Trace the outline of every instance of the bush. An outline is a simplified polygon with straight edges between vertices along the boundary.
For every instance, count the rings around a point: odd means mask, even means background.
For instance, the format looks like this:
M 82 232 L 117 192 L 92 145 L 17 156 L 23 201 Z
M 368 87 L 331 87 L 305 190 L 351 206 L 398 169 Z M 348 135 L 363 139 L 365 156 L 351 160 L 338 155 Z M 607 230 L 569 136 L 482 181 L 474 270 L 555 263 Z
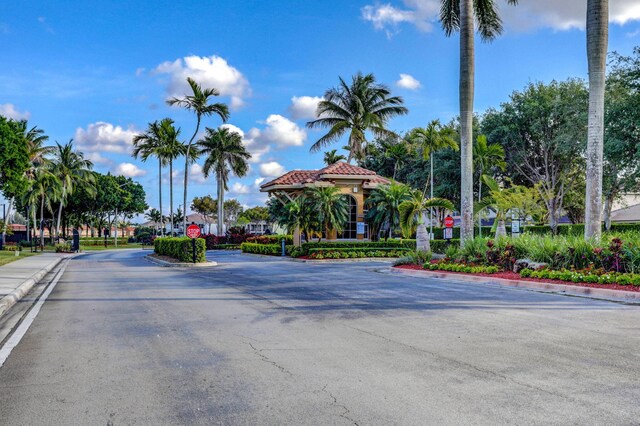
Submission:
M 55 252 L 58 253 L 67 253 L 71 252 L 71 244 L 70 242 L 66 242 L 64 243 L 59 243 L 55 245 Z
M 409 252 L 409 250 L 405 248 L 326 248 L 321 248 L 317 249 L 311 249 L 308 256 L 312 259 L 341 259 L 356 258 L 379 257 L 390 257 L 388 258 L 400 257 Z
M 192 251 L 192 239 L 187 237 L 161 237 L 154 240 L 154 252 L 159 255 L 165 255 L 184 262 L 193 262 Z M 205 240 L 201 238 L 195 239 L 196 245 L 196 262 L 201 263 L 206 261 L 206 244 Z
M 263 244 L 244 242 L 241 246 L 243 253 L 248 253 L 265 255 L 280 256 L 282 253 L 282 249 L 280 244 Z M 289 253 L 293 246 L 285 246 L 285 253 Z
M 426 263 L 423 265 L 424 269 L 432 270 L 435 271 L 439 270 L 444 271 L 454 272 L 471 273 L 478 273 L 493 274 L 501 271 L 499 268 L 495 266 L 469 265 L 467 264 L 458 263 L 436 262 L 438 263 Z
M 293 236 L 289 235 L 261 235 L 259 236 L 255 236 L 247 238 L 246 242 L 250 243 L 263 244 L 281 244 L 281 241 L 284 237 L 286 245 L 293 245 Z
M 207 246 L 207 250 L 237 250 L 241 249 L 241 245 L 237 244 L 218 244 L 220 245 L 215 245 Z
M 17 251 L 21 251 L 21 246 L 19 245 L 10 245 L 6 244 L 3 246 L 3 250 L 6 251 L 14 252 Z
M 458 247 L 460 243 L 460 239 L 453 239 L 449 242 L 446 240 L 439 240 L 437 239 L 430 242 L 431 247 L 431 251 L 434 253 L 445 254 L 449 247 L 454 246 Z

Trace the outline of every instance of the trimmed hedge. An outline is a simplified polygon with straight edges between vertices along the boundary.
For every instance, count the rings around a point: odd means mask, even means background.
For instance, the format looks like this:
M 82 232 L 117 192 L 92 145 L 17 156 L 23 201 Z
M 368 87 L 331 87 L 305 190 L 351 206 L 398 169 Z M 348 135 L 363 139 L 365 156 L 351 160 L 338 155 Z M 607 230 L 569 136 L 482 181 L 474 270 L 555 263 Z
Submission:
M 165 255 L 179 260 L 185 262 L 193 262 L 192 249 L 192 239 L 187 237 L 163 237 L 161 238 L 156 238 L 154 242 L 154 252 L 159 255 Z M 204 239 L 200 238 L 196 238 L 196 262 L 201 263 L 206 261 L 206 243 Z
M 315 249 L 309 254 L 309 258 L 314 259 L 338 259 L 361 258 L 398 258 L 411 251 L 409 249 L 399 248 L 380 248 L 378 249 Z
M 266 244 L 250 243 L 246 242 L 241 244 L 242 253 L 248 253 L 265 255 L 280 256 L 282 253 L 282 249 L 280 244 Z M 288 245 L 284 247 L 286 255 L 290 254 L 293 247 L 292 245 Z
M 104 246 L 105 242 L 105 238 L 80 238 L 80 245 L 91 246 Z M 124 246 L 128 244 L 128 237 L 118 237 L 118 246 Z M 112 237 L 106 238 L 107 246 L 115 246 L 115 239 Z
M 220 244 L 216 245 L 207 245 L 207 250 L 237 250 L 241 249 L 241 244 Z
M 289 235 L 263 235 L 259 236 L 255 236 L 247 238 L 246 243 L 267 244 L 281 244 L 281 241 L 284 237 L 285 241 L 285 245 L 293 245 L 293 236 Z

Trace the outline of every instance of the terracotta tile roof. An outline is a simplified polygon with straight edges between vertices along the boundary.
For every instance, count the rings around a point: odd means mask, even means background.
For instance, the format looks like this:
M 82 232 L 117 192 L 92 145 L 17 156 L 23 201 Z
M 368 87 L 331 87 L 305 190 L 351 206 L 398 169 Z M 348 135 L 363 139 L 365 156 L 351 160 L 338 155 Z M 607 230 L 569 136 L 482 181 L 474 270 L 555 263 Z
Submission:
M 333 179 L 322 179 L 323 174 L 324 175 L 364 176 L 363 177 L 367 184 L 386 184 L 390 182 L 388 179 L 377 175 L 374 171 L 369 170 L 343 162 L 339 162 L 318 170 L 295 170 L 288 172 L 281 176 L 266 183 L 261 185 L 261 189 L 278 185 L 298 185 L 322 181 L 329 182 L 333 182 Z

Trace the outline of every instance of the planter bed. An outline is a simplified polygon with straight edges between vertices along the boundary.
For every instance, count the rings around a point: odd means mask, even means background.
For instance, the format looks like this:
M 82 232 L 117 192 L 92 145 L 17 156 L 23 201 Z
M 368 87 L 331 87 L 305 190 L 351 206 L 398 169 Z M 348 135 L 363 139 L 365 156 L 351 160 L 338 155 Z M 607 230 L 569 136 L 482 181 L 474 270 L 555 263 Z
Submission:
M 570 286 L 594 288 L 635 292 L 640 292 L 640 286 L 627 285 L 611 284 L 581 283 L 577 283 L 569 281 L 565 281 L 549 279 L 531 278 L 522 278 L 519 273 L 504 271 L 490 274 L 482 273 L 468 273 L 439 270 L 434 271 L 425 269 L 420 265 L 400 265 L 393 268 L 430 272 L 463 275 L 497 278 L 518 281 L 523 281 L 554 284 L 560 284 Z

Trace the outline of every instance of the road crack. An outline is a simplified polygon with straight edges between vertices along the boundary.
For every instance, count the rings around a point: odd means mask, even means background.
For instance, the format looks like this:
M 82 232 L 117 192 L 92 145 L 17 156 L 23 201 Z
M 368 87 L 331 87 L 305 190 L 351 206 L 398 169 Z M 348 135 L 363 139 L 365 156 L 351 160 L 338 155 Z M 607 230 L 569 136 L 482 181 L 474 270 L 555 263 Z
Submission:
M 291 372 L 281 365 L 271 359 L 262 353 L 263 349 L 259 349 L 255 347 L 252 343 L 244 342 L 246 343 L 251 347 L 255 354 L 259 356 L 261 360 L 274 366 L 280 370 L 281 372 L 291 376 L 295 376 Z
M 353 423 L 354 425 L 359 426 L 356 420 L 355 420 L 347 415 L 350 414 L 350 410 L 344 405 L 339 403 L 336 397 L 331 392 L 327 390 L 328 384 L 325 384 L 321 391 L 326 394 L 331 398 L 333 406 L 340 408 L 344 410 L 339 416 Z

